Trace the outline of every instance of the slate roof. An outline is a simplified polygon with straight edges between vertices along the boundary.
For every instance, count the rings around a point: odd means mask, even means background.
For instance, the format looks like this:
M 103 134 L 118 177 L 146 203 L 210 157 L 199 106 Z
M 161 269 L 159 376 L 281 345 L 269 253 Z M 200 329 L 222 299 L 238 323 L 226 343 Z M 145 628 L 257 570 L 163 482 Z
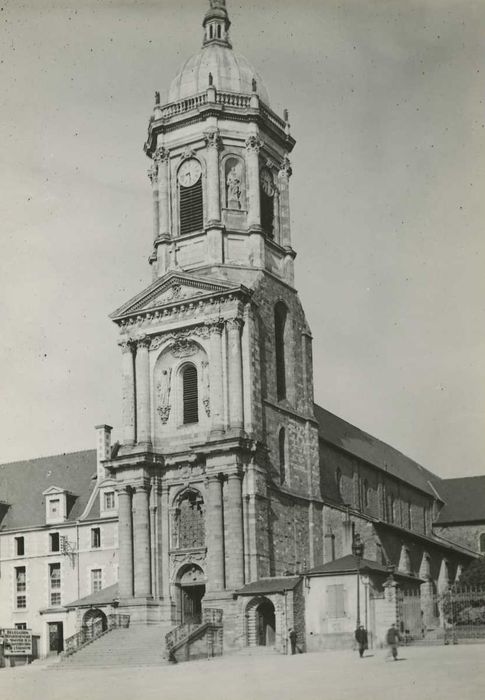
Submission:
M 346 574 L 357 573 L 358 569 L 362 573 L 366 572 L 375 573 L 388 577 L 390 572 L 387 567 L 374 561 L 363 558 L 359 562 L 356 556 L 350 554 L 314 568 L 305 573 L 308 575 L 321 575 Z M 415 581 L 420 580 L 413 576 L 407 575 L 397 571 L 393 571 L 394 578 L 400 578 L 411 579 Z
M 80 517 L 87 504 L 95 483 L 92 477 L 96 475 L 96 450 L 83 451 L 15 462 L 0 465 L 0 500 L 10 506 L 1 510 L 6 513 L 0 523 L 0 530 L 39 526 L 45 525 L 45 500 L 42 492 L 52 486 L 56 486 L 72 494 L 72 498 L 68 497 L 68 521 L 74 521 Z
M 296 576 L 274 577 L 261 579 L 247 584 L 242 588 L 236 591 L 236 595 L 249 595 L 262 594 L 277 593 L 294 589 L 301 579 L 301 576 Z
M 319 437 L 323 440 L 399 479 L 435 497 L 437 492 L 442 499 L 441 493 L 443 480 L 394 448 L 354 426 L 319 406 L 315 403 L 314 407 L 319 429 Z
M 64 606 L 68 609 L 78 607 L 93 607 L 103 605 L 108 605 L 118 601 L 118 582 L 101 590 L 90 594 Z
M 436 525 L 459 523 L 485 521 L 485 476 L 474 476 L 472 477 L 466 477 L 447 479 L 443 480 L 442 487 L 445 504 L 439 514 L 438 518 L 435 522 Z

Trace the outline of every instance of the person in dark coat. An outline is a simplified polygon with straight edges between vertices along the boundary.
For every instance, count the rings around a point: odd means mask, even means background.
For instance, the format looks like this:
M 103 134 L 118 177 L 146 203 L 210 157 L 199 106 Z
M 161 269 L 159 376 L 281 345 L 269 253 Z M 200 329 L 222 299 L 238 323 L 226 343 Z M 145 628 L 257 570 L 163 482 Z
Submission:
M 364 651 L 368 649 L 368 634 L 366 630 L 362 624 L 355 630 L 355 638 L 357 642 L 360 659 L 363 657 Z
M 292 628 L 290 628 L 289 631 L 289 637 L 291 649 L 291 653 L 293 656 L 296 652 L 296 650 L 297 644 L 296 646 L 297 639 L 297 635 L 296 631 Z
M 386 641 L 388 645 L 389 650 L 388 657 L 392 655 L 393 659 L 396 660 L 398 655 L 397 648 L 398 644 L 400 640 L 400 636 L 395 624 L 393 622 L 391 626 L 388 630 L 386 636 Z

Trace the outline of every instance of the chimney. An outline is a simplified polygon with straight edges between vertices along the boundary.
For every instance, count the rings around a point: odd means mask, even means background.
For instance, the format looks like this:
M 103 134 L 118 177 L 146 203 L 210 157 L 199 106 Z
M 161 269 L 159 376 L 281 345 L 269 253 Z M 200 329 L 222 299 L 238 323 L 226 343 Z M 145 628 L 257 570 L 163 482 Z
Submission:
M 97 455 L 97 479 L 99 484 L 106 476 L 106 471 L 102 463 L 105 460 L 110 459 L 111 451 L 111 435 L 112 427 L 106 424 L 96 425 L 95 427 L 97 435 L 96 445 Z

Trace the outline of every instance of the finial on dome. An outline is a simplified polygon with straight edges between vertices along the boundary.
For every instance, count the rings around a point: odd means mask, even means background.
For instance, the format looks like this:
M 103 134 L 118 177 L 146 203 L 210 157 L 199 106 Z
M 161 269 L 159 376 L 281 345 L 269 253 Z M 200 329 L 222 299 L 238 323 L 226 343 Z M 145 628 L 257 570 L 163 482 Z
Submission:
M 256 78 L 253 77 L 252 80 L 252 90 L 253 92 L 257 92 L 257 82 Z
M 229 28 L 231 23 L 228 16 L 225 0 L 210 0 L 210 8 L 207 12 L 203 20 L 204 34 L 203 46 L 210 44 L 218 44 L 231 48 L 229 37 Z
M 213 75 L 210 71 L 208 77 L 209 86 L 213 86 Z

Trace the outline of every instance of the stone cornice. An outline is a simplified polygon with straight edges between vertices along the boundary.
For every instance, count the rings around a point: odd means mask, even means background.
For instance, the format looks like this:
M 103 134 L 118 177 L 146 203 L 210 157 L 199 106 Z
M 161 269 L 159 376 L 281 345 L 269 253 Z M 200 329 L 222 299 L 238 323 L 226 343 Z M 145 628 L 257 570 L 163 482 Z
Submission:
M 172 105 L 166 105 L 158 110 L 158 115 L 150 120 L 147 140 L 144 149 L 148 157 L 152 157 L 156 147 L 158 134 L 165 134 L 191 124 L 206 122 L 208 117 L 222 118 L 226 120 L 250 123 L 255 123 L 261 128 L 271 134 L 272 138 L 287 151 L 291 152 L 296 142 L 287 131 L 287 127 L 284 121 L 270 109 L 261 103 L 258 108 L 249 106 L 248 95 L 231 94 L 231 100 L 225 100 L 225 94 L 221 93 L 216 96 L 216 102 L 206 102 L 206 92 Z M 234 103 L 239 101 L 240 105 Z

